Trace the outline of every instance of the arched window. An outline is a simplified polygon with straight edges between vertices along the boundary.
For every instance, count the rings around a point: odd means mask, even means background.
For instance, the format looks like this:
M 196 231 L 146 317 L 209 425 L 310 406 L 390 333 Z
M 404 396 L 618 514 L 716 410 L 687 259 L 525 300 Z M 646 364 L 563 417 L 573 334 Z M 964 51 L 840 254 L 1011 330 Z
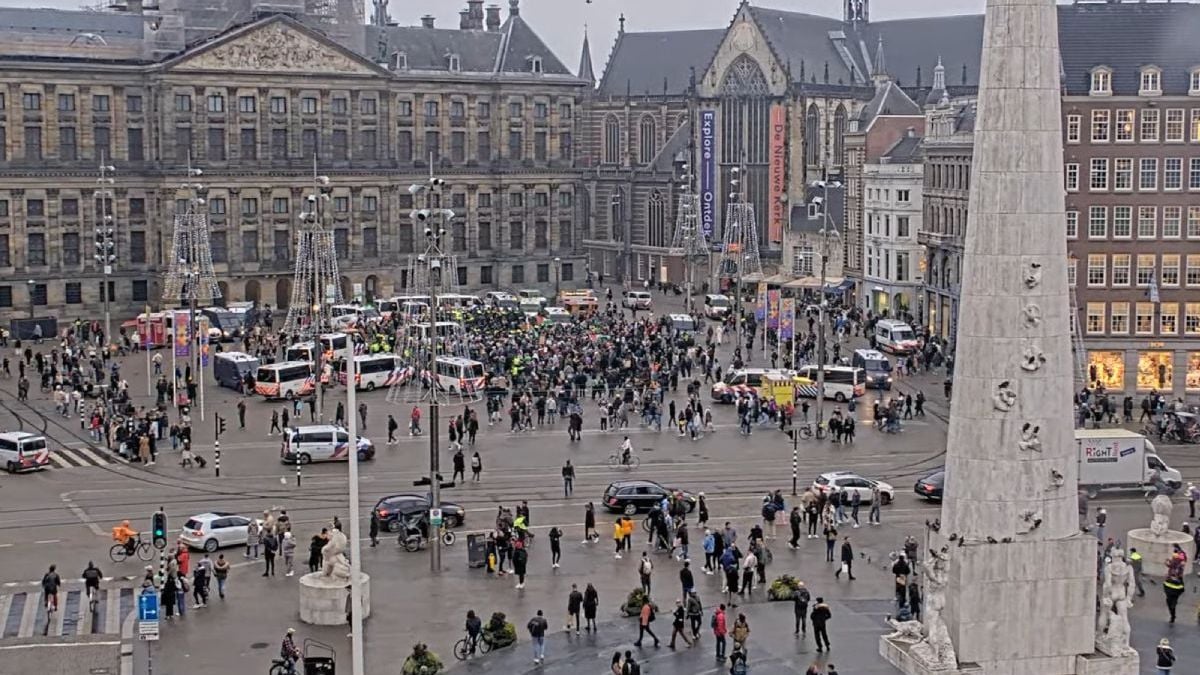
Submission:
M 846 111 L 843 105 L 839 104 L 834 116 L 833 137 L 833 163 L 839 166 L 844 165 L 845 161 L 844 154 L 844 136 L 846 129 L 846 124 L 847 118 Z
M 813 167 L 819 165 L 820 151 L 820 113 L 815 103 L 809 105 L 805 118 L 805 157 L 806 165 Z
M 656 153 L 655 122 L 652 116 L 647 114 L 642 116 L 639 125 L 639 162 L 642 164 L 648 164 L 653 160 Z
M 602 161 L 606 164 L 620 164 L 621 134 L 620 122 L 618 118 L 615 114 L 611 114 L 606 117 L 604 125 L 604 133 L 603 154 Z
M 648 245 L 659 247 L 666 246 L 666 238 L 665 223 L 666 219 L 665 206 L 665 201 L 660 191 L 655 189 L 649 197 L 647 209 Z

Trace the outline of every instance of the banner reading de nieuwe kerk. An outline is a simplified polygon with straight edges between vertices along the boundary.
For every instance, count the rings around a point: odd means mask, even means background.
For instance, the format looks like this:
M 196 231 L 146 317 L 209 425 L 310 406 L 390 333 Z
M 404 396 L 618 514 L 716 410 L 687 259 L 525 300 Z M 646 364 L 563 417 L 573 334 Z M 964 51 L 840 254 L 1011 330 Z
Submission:
M 769 177 L 768 232 L 769 240 L 773 245 L 782 243 L 787 207 L 783 200 L 786 190 L 786 107 L 775 103 L 770 109 L 770 134 Z

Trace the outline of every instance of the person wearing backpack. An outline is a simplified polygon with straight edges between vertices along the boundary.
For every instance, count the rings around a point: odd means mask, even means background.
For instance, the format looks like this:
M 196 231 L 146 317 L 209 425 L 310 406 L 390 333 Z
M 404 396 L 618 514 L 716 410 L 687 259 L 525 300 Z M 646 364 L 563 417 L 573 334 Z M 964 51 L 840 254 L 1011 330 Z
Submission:
M 693 640 L 698 642 L 700 635 L 702 618 L 703 614 L 703 607 L 697 592 L 693 590 L 687 597 L 686 608 Z
M 720 604 L 718 608 L 713 613 L 710 624 L 714 634 L 715 640 L 715 655 L 716 659 L 723 662 L 725 658 L 726 650 L 726 637 L 727 633 L 726 612 L 726 608 L 725 604 Z
M 627 650 L 624 656 L 624 663 L 622 667 L 621 675 L 641 675 L 642 672 L 640 666 L 636 661 L 631 651 Z
M 641 587 L 644 593 L 649 596 L 651 592 L 651 577 L 653 569 L 653 562 L 649 559 L 647 551 L 643 551 L 642 557 L 639 563 L 639 574 Z
M 795 626 L 794 635 L 806 634 L 807 628 L 807 609 L 811 596 L 803 581 L 799 581 L 793 595 L 793 600 L 795 619 Z
M 641 647 L 643 637 L 646 633 L 655 639 L 655 647 L 660 646 L 660 641 L 649 625 L 656 619 L 653 605 L 647 594 L 640 612 L 639 619 L 639 636 L 633 646 Z
M 528 623 L 527 628 L 530 634 L 533 645 L 534 661 L 535 664 L 540 664 L 544 662 L 545 644 L 545 634 L 548 628 L 548 623 L 543 614 L 543 611 L 539 609 L 534 617 Z

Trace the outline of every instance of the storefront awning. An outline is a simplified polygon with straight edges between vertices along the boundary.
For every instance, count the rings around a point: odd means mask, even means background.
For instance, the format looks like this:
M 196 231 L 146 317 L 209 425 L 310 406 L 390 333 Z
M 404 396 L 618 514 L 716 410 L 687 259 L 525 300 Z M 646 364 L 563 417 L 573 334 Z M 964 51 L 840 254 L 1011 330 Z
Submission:
M 825 288 L 827 292 L 834 292 L 843 293 L 853 288 L 856 283 L 851 279 L 843 279 L 835 283 L 833 282 L 827 283 Z

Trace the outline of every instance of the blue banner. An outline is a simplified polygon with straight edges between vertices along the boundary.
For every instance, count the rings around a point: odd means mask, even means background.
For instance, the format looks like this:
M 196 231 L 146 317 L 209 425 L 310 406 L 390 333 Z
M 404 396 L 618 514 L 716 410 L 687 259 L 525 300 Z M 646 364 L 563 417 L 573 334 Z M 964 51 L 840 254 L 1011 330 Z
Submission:
M 715 173 L 716 169 L 715 126 L 716 112 L 712 110 L 701 110 L 700 115 L 700 188 L 701 227 L 705 237 L 711 242 L 715 231 L 716 213 L 715 188 L 716 178 Z

